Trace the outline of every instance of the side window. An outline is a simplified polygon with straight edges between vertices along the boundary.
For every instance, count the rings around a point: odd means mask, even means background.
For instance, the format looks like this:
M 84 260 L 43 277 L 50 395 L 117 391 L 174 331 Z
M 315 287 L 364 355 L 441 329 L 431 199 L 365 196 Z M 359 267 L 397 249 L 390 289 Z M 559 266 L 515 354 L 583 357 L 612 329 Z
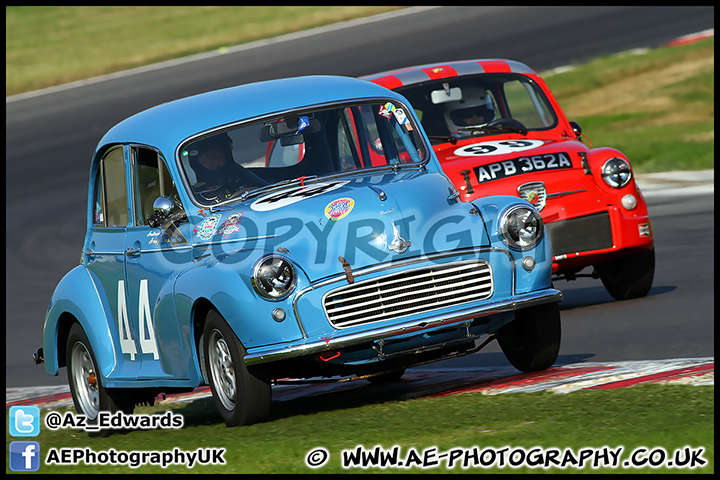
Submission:
M 132 150 L 132 157 L 134 192 L 134 225 L 149 225 L 148 217 L 154 213 L 153 205 L 156 199 L 161 196 L 169 196 L 179 202 L 176 188 L 162 157 L 154 150 L 135 146 Z
M 515 81 L 511 81 L 504 84 L 504 92 L 513 118 L 520 121 L 528 128 L 542 128 L 550 126 L 555 122 L 550 107 L 538 96 L 533 86 L 525 82 Z
M 93 213 L 93 225 L 105 227 L 105 213 L 106 209 L 104 192 L 103 169 L 102 160 L 98 166 L 98 170 L 95 179 L 94 190 Z
M 104 194 L 104 207 L 101 207 L 100 215 L 105 216 L 105 226 L 110 227 L 126 227 L 128 223 L 128 208 L 123 147 L 116 147 L 108 152 L 102 159 L 99 167 L 100 171 L 98 177 L 100 179 L 96 184 L 97 187 L 96 200 L 101 192 Z M 99 202 L 101 206 L 103 202 Z

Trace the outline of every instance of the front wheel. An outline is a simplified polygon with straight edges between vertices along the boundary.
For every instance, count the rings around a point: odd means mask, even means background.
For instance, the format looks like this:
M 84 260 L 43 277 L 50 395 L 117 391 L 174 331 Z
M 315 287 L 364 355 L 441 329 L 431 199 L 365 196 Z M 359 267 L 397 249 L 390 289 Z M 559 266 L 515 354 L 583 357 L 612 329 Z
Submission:
M 98 416 L 100 411 L 116 412 L 120 410 L 127 414 L 132 414 L 134 407 L 134 401 L 132 396 L 122 389 L 107 389 L 102 385 L 99 371 L 93 350 L 86 334 L 80 325 L 76 323 L 71 327 L 68 337 L 66 353 L 68 380 L 73 400 L 77 413 L 85 415 L 88 425 L 95 425 L 98 421 Z M 91 435 L 96 436 L 105 436 L 110 434 L 112 430 L 102 429 Z
M 623 300 L 642 297 L 648 293 L 652 285 L 655 268 L 655 253 L 653 249 L 643 253 L 606 262 L 596 266 L 602 282 L 608 292 L 617 300 Z
M 516 319 L 505 325 L 497 332 L 498 342 L 508 361 L 517 369 L 523 372 L 528 372 L 546 369 L 552 365 L 557 359 L 559 351 L 561 336 L 561 323 L 558 303 L 554 302 L 516 311 Z
M 245 349 L 237 339 L 234 333 L 217 311 L 211 310 L 208 314 L 204 329 L 203 339 L 205 369 L 217 409 L 228 427 L 251 424 L 261 421 L 269 414 L 271 399 L 271 388 L 268 382 L 250 372 L 244 363 Z

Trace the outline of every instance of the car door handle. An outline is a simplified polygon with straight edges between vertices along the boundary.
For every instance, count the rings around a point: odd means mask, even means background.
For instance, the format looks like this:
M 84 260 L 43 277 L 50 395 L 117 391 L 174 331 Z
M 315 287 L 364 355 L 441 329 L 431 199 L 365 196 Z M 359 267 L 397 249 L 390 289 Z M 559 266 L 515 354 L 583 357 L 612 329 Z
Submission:
M 136 256 L 140 255 L 141 251 L 142 250 L 138 247 L 134 247 L 136 248 L 131 247 L 126 249 L 125 252 L 127 256 Z
M 95 253 L 93 249 L 89 248 L 88 248 L 84 250 L 84 255 L 87 256 L 93 256 Z

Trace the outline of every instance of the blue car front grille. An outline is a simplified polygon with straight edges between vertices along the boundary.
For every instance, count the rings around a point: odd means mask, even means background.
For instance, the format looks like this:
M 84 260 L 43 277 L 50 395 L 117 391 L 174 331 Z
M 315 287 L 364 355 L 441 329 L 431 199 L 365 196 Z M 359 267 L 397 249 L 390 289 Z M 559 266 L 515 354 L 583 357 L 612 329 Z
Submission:
M 493 294 L 493 281 L 491 267 L 486 261 L 472 260 L 424 267 L 384 276 L 342 287 L 327 293 L 324 299 L 324 307 L 328 320 L 336 327 L 347 327 L 387 320 L 413 314 L 422 313 L 454 305 L 459 305 L 488 298 Z

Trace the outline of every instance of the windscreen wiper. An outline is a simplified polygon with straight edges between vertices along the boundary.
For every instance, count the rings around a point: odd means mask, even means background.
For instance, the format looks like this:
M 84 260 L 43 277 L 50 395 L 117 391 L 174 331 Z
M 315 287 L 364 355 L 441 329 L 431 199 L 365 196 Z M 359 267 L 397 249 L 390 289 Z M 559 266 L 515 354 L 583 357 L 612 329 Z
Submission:
M 456 144 L 458 140 L 456 137 L 452 136 L 428 136 L 428 137 L 431 141 L 434 140 L 444 143 L 448 142 L 454 145 Z
M 514 125 L 497 123 L 499 124 L 488 123 L 490 124 L 474 125 L 459 128 L 458 131 L 463 132 L 476 132 L 481 133 L 485 131 L 500 132 L 506 132 L 519 133 L 525 136 L 528 132 L 526 128 L 520 124 L 516 126 Z

